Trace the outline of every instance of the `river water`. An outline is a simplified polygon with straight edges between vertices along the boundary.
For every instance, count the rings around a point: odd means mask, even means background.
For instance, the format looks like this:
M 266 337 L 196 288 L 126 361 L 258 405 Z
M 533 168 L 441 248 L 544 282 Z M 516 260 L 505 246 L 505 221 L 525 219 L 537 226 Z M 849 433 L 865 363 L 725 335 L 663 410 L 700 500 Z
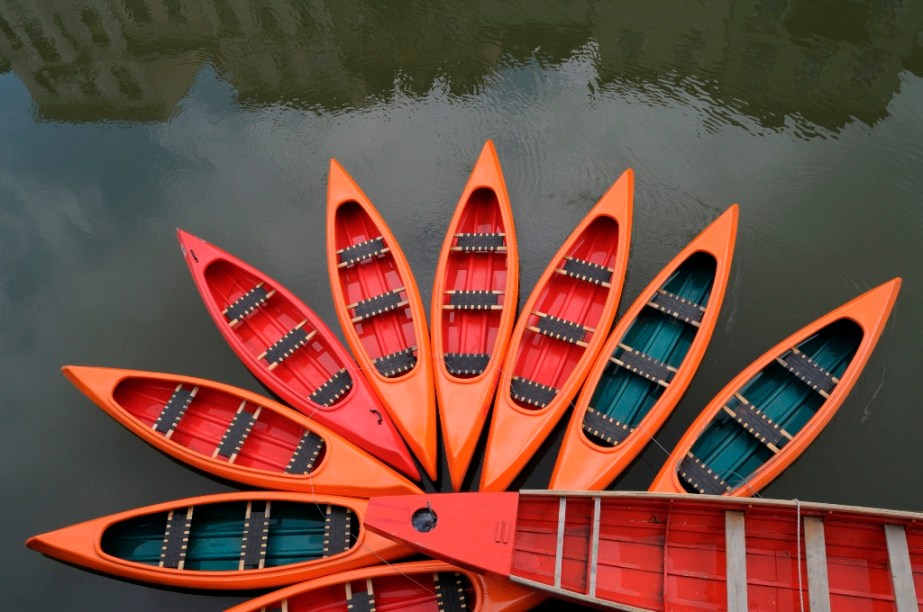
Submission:
M 423 296 L 428 296 L 443 234 L 471 167 L 486 138 L 494 139 L 505 171 L 520 240 L 522 301 L 566 235 L 626 167 L 637 173 L 633 236 L 623 309 L 680 248 L 733 201 L 742 207 L 736 256 L 721 318 L 699 373 L 665 428 L 614 487 L 645 489 L 687 424 L 731 377 L 780 339 L 868 288 L 899 275 L 905 280 L 895 311 L 860 381 L 822 436 L 763 496 L 922 510 L 923 494 L 920 411 L 923 298 L 923 3 L 910 0 L 811 3 L 781 0 L 649 1 L 628 9 L 602 1 L 521 3 L 441 1 L 424 3 L 212 0 L 80 0 L 66 4 L 0 1 L 0 354 L 4 403 L 0 468 L 5 502 L 1 569 L 7 609 L 215 610 L 242 600 L 241 595 L 180 593 L 107 579 L 42 557 L 22 545 L 31 534 L 137 506 L 232 488 L 165 458 L 94 407 L 58 373 L 63 364 L 103 365 L 189 374 L 262 390 L 216 332 L 197 295 L 177 247 L 174 228 L 181 227 L 222 246 L 284 283 L 336 327 L 324 258 L 325 178 L 331 156 L 341 161 L 379 208 L 407 253 Z M 517 484 L 534 488 L 546 485 L 561 428 Z

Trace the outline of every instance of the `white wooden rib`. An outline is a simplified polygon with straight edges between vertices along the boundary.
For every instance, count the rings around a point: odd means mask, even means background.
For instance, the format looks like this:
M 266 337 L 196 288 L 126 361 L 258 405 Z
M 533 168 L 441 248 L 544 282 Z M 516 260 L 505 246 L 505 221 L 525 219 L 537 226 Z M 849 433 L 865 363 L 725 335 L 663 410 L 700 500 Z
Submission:
M 727 604 L 729 612 L 746 612 L 748 608 L 747 591 L 745 526 L 744 513 L 737 511 L 727 511 L 725 515 L 726 541 L 726 574 Z
M 589 569 L 590 573 L 589 578 L 588 597 L 596 597 L 597 581 L 598 556 L 600 532 L 601 512 L 601 498 L 597 496 L 593 498 L 594 504 L 590 548 Z
M 918 608 L 910 557 L 905 528 L 901 525 L 887 524 L 884 527 L 889 558 L 889 562 L 895 597 L 898 612 L 916 612 Z
M 815 517 L 804 517 L 804 528 L 805 552 L 808 576 L 808 591 L 810 608 L 812 612 L 830 612 L 829 586 L 823 519 Z
M 560 589 L 561 587 L 563 558 L 564 533 L 566 514 L 566 497 L 562 495 L 559 499 L 559 511 L 557 531 L 554 577 L 554 587 Z

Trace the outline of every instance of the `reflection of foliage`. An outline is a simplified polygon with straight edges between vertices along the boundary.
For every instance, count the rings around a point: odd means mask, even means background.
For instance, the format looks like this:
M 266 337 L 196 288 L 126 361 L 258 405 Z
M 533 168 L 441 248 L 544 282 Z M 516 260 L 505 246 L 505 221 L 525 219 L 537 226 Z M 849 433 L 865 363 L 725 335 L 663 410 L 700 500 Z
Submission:
M 900 84 L 900 72 L 906 69 L 923 76 L 923 3 L 907 0 L 886 3 L 782 0 L 720 1 L 678 4 L 672 0 L 655 0 L 630 8 L 593 0 L 566 4 L 441 0 L 424 3 L 387 3 L 374 1 L 257 3 L 247 0 L 149 1 L 84 0 L 45 8 L 0 2 L 0 69 L 13 69 L 29 86 L 42 117 L 81 121 L 112 118 L 143 120 L 167 118 L 203 63 L 208 62 L 235 87 L 242 102 L 248 105 L 278 104 L 325 111 L 360 107 L 372 101 L 389 99 L 397 90 L 411 97 L 425 96 L 436 84 L 455 97 L 476 94 L 498 69 L 528 62 L 548 67 L 565 62 L 590 42 L 601 91 L 630 87 L 709 96 L 717 104 L 746 114 L 773 128 L 792 118 L 835 130 L 855 117 L 871 124 L 885 115 L 888 102 Z

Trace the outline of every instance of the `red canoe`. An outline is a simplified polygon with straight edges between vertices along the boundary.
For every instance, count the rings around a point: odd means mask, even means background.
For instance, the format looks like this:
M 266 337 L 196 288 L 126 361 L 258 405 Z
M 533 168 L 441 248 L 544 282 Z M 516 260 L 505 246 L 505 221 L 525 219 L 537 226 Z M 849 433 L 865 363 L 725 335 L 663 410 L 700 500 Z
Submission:
M 374 566 L 334 574 L 297 584 L 256 598 L 230 608 L 225 612 L 259 612 L 267 610 L 283 610 L 287 612 L 328 611 L 366 611 L 436 612 L 447 610 L 479 612 L 516 612 L 530 609 L 548 597 L 531 589 L 516 585 L 506 578 L 493 574 L 479 574 L 438 561 L 418 561 L 414 562 Z
M 280 284 L 234 256 L 182 230 L 177 232 L 187 265 L 208 311 L 225 339 L 241 360 L 259 380 L 290 405 L 415 480 L 419 480 L 419 474 L 408 451 L 382 405 L 349 355 L 331 331 L 311 309 Z
M 800 456 L 836 413 L 861 373 L 883 330 L 898 294 L 901 281 L 897 278 L 871 290 L 818 319 L 775 346 L 741 372 L 709 403 L 683 435 L 651 486 L 651 490 L 672 493 L 705 493 L 748 497 L 758 492 Z
M 178 500 L 140 508 L 106 516 L 30 538 L 26 543 L 28 547 L 68 563 L 131 580 L 169 586 L 205 589 L 236 590 L 271 588 L 409 555 L 406 548 L 380 536 L 366 532 L 363 520 L 368 502 L 357 498 L 285 492 L 263 492 L 226 493 Z
M 431 311 L 435 385 L 444 447 L 453 489 L 459 490 L 472 458 L 492 401 L 509 341 L 518 303 L 519 268 L 517 244 L 511 207 L 500 165 L 492 141 L 487 141 L 465 187 L 446 234 L 435 275 Z
M 458 493 L 374 498 L 370 503 L 365 522 L 368 529 L 409 545 L 422 552 L 471 569 L 505 575 L 518 584 L 593 605 L 633 611 L 752 610 L 848 610 L 917 611 L 923 604 L 923 514 L 781 500 L 639 493 L 569 493 L 526 491 L 518 493 Z
M 77 387 L 111 416 L 139 437 L 165 453 L 198 469 L 241 483 L 268 489 L 335 494 L 361 497 L 420 492 L 412 483 L 349 442 L 310 419 L 257 394 L 220 383 L 184 376 L 120 369 L 67 366 L 62 371 Z
M 633 171 L 627 170 L 589 212 L 554 256 L 530 295 L 513 331 L 499 384 L 481 476 L 480 490 L 504 490 L 533 455 L 561 417 L 578 391 L 606 337 L 615 316 L 627 266 L 632 215 Z
M 346 339 L 361 368 L 384 403 L 405 440 L 432 480 L 436 478 L 437 452 L 437 426 L 429 336 L 422 301 L 406 257 L 382 217 L 356 183 L 335 160 L 331 160 L 328 184 L 327 233 L 327 260 L 334 305 Z
M 593 366 L 576 403 L 549 485 L 550 490 L 592 490 L 604 488 L 621 473 L 650 441 L 672 411 L 690 383 L 704 355 L 718 318 L 728 281 L 737 227 L 738 207 L 733 205 L 681 251 L 647 286 L 615 327 Z

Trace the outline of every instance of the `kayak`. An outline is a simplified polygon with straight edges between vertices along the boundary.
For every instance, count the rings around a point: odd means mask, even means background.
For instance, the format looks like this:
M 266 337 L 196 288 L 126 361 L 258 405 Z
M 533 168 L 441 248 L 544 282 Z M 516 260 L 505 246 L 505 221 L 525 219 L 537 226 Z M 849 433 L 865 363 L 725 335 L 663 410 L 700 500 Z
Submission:
M 465 187 L 449 226 L 440 254 L 433 287 L 431 332 L 435 386 L 442 436 L 452 488 L 459 491 L 471 461 L 493 399 L 518 306 L 519 264 L 512 209 L 493 142 L 487 141 Z
M 366 514 L 366 528 L 413 547 L 419 551 L 469 569 L 507 576 L 517 584 L 593 606 L 635 611 L 750 610 L 789 611 L 802 609 L 819 610 L 895 610 L 909 612 L 923 609 L 923 514 L 788 500 L 739 499 L 722 496 L 648 493 L 524 491 L 504 493 L 458 493 L 373 498 Z
M 414 480 L 419 480 L 419 473 L 409 452 L 383 406 L 345 349 L 333 333 L 311 309 L 283 286 L 238 258 L 183 230 L 178 230 L 178 237 L 187 264 L 208 312 L 229 345 L 248 369 L 269 389 L 294 408 L 332 430 Z
M 276 587 L 331 573 L 407 556 L 408 549 L 376 534 L 368 533 L 363 522 L 368 501 L 348 497 L 264 491 L 226 493 L 183 499 L 135 509 L 95 519 L 30 538 L 26 543 L 29 548 L 73 565 L 131 580 L 168 586 L 204 589 L 237 590 Z
M 226 479 L 261 488 L 365 497 L 379 495 L 420 492 L 415 485 L 359 448 L 316 422 L 293 411 L 287 407 L 248 391 L 212 381 L 177 375 L 109 368 L 66 366 L 61 370 L 73 384 L 110 415 L 135 434 L 162 452 L 193 467 Z
M 423 304 L 411 270 L 402 250 L 382 217 L 356 183 L 336 160 L 331 160 L 328 184 L 327 219 L 327 260 L 334 306 L 346 339 L 360 367 L 383 402 L 398 429 L 430 478 L 436 480 L 437 452 L 437 424 L 429 336 Z
M 548 488 L 556 490 L 596 490 L 605 488 L 632 462 L 664 423 L 688 387 L 703 358 L 716 324 L 728 282 L 737 227 L 738 207 L 733 205 L 693 240 L 652 280 L 618 322 L 592 367 L 576 403 L 558 455 Z
M 539 279 L 515 325 L 499 382 L 481 475 L 480 491 L 504 490 L 533 456 L 575 397 L 606 337 L 615 316 L 627 266 L 630 238 L 634 179 L 632 170 L 627 170 L 590 211 L 565 241 Z
M 701 493 L 750 497 L 757 493 L 800 456 L 837 412 L 864 368 L 883 330 L 898 294 L 901 280 L 896 278 L 865 293 L 813 322 L 772 348 L 737 375 L 703 410 L 684 434 L 652 483 L 650 490 L 674 493 Z

